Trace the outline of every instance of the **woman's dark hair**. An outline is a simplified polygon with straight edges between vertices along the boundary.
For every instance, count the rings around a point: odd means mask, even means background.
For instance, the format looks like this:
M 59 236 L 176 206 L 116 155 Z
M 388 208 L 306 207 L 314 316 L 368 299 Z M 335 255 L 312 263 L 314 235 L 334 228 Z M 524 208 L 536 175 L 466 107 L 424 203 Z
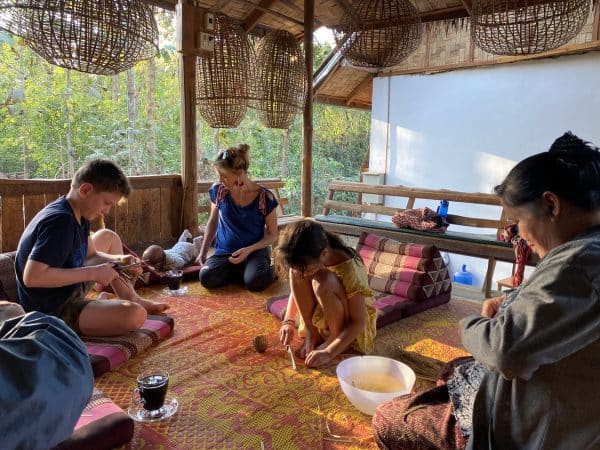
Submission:
M 503 202 L 510 206 L 520 206 L 540 199 L 544 191 L 551 191 L 559 197 L 580 208 L 589 211 L 600 207 L 600 153 L 596 146 L 579 138 L 570 132 L 566 132 L 563 136 L 556 139 L 548 151 L 531 156 L 518 163 L 509 173 L 502 183 L 494 188 L 495 193 L 502 198 Z
M 307 266 L 316 262 L 319 258 L 323 250 L 328 247 L 345 251 L 351 257 L 361 259 L 356 251 L 344 243 L 339 236 L 325 230 L 322 225 L 310 219 L 305 219 L 286 226 L 284 230 L 280 233 L 278 240 L 278 244 L 274 252 L 274 258 L 278 268 L 279 273 L 284 276 L 287 275 L 287 268 L 291 267 L 300 271 L 304 271 Z
M 249 167 L 249 145 L 245 144 L 240 144 L 236 147 L 232 147 L 219 151 L 213 163 L 216 168 L 220 168 L 230 172 L 236 172 L 239 170 L 247 171 Z

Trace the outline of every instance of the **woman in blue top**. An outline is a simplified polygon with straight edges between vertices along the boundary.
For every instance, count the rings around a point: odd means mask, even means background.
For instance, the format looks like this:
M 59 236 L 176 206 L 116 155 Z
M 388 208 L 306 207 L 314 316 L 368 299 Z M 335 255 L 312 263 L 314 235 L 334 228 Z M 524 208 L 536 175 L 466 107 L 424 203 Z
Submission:
M 249 147 L 246 143 L 238 146 L 219 151 L 214 163 L 220 182 L 214 184 L 209 190 L 211 209 L 198 261 L 203 264 L 199 277 L 202 285 L 210 289 L 241 281 L 250 291 L 263 291 L 275 280 L 274 272 L 271 266 L 270 247 L 276 240 L 277 236 L 276 208 L 279 203 L 271 192 L 252 181 L 248 176 L 249 158 L 248 153 Z M 214 240 L 215 250 L 213 255 L 207 259 L 207 252 Z

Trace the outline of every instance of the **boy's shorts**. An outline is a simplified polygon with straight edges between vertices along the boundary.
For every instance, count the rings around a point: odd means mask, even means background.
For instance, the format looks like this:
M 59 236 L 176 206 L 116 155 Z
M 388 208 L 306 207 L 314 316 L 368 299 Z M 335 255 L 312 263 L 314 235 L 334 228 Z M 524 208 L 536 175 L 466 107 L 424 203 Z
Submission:
M 56 314 L 57 317 L 61 319 L 80 336 L 81 332 L 79 328 L 79 318 L 83 309 L 92 301 L 95 300 L 86 299 L 86 296 L 92 288 L 93 284 L 92 282 L 83 283 L 82 287 L 76 289 Z

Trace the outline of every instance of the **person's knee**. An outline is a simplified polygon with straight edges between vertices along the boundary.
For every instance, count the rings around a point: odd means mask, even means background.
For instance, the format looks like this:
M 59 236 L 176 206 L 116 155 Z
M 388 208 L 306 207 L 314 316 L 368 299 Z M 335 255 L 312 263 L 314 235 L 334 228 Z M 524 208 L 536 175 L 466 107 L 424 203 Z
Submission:
M 264 291 L 273 281 L 273 274 L 262 274 L 261 275 L 250 277 L 244 281 L 246 288 L 250 291 L 257 292 Z
M 199 273 L 199 279 L 202 286 L 207 289 L 212 289 L 220 287 L 224 285 L 224 276 L 220 275 L 218 270 L 216 270 L 209 268 L 202 268 Z
M 265 290 L 268 286 L 274 282 L 275 276 L 273 268 L 269 265 L 264 264 L 264 266 L 256 268 L 253 270 L 247 270 L 244 274 L 244 284 L 248 290 L 257 292 Z
M 136 330 L 141 328 L 147 318 L 147 311 L 143 307 L 138 304 L 133 302 L 129 302 L 129 305 L 126 306 L 126 312 L 123 316 L 123 328 L 130 330 Z
M 109 229 L 105 228 L 97 231 L 93 234 L 92 239 L 97 250 L 104 252 L 122 252 L 122 243 L 120 238 L 117 233 Z
M 324 270 L 316 276 L 312 283 L 313 290 L 315 294 L 318 298 L 326 298 L 336 291 L 341 287 L 343 287 L 339 278 L 332 272 L 328 270 Z

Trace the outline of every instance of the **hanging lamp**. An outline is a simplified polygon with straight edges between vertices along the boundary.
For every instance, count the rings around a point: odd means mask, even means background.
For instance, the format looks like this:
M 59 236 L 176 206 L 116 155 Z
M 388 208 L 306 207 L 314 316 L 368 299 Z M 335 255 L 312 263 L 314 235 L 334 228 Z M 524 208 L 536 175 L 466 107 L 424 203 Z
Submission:
M 304 57 L 297 41 L 292 34 L 284 30 L 273 30 L 260 40 L 257 46 L 256 55 L 257 64 L 255 83 L 256 87 L 256 97 L 250 105 L 256 108 L 259 118 L 266 127 L 288 129 L 291 125 L 295 115 L 303 110 L 306 97 L 307 76 Z
M 0 27 L 23 38 L 27 45 L 48 62 L 57 66 L 92 74 L 111 75 L 127 70 L 138 62 L 155 56 L 158 51 L 158 28 L 150 7 L 141 0 L 0 0 Z
M 214 47 L 214 53 L 209 57 L 197 57 L 197 92 L 196 101 L 200 114 L 212 128 L 233 128 L 238 126 L 245 115 L 249 100 L 252 96 L 253 72 L 256 64 L 254 51 L 246 34 L 240 25 L 235 23 L 225 15 L 220 14 L 215 16 Z
M 342 18 L 339 25 L 333 28 L 334 37 L 338 47 L 346 59 L 354 66 L 378 69 L 397 65 L 416 50 L 421 41 L 423 30 L 418 10 L 413 5 L 409 0 L 357 0 Z
M 539 53 L 560 47 L 568 42 L 580 32 L 586 22 L 590 12 L 591 0 L 473 0 L 471 20 L 471 35 L 474 42 L 481 49 L 489 53 L 499 55 L 522 55 Z

